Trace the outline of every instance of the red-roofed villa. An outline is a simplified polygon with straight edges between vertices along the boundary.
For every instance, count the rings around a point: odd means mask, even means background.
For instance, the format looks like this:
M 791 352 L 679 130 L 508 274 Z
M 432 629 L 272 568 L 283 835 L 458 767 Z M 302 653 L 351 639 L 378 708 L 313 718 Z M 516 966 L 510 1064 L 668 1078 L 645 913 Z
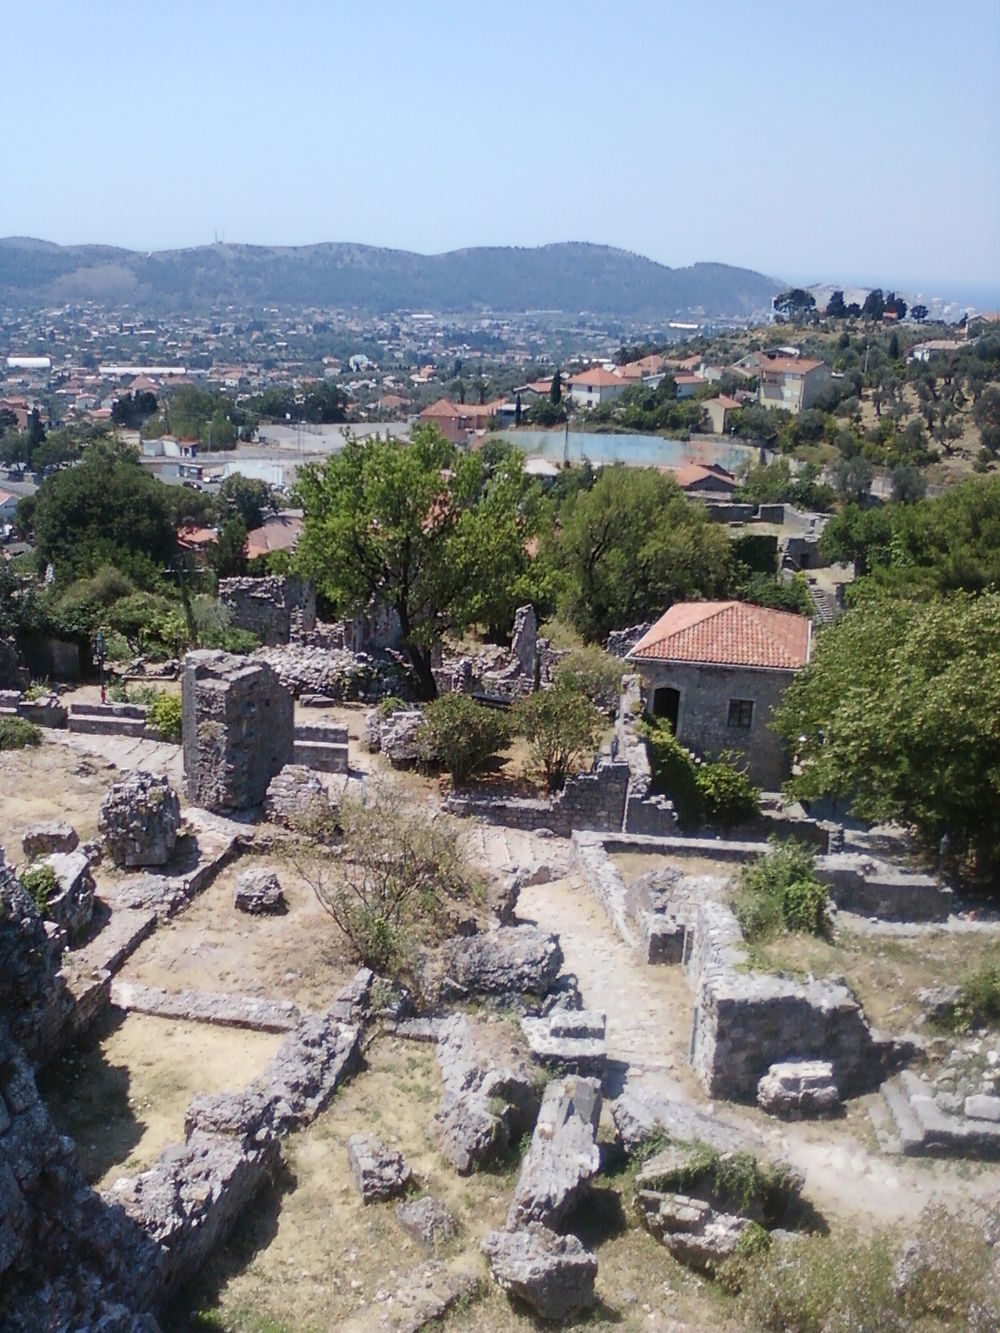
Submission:
M 671 607 L 632 648 L 627 659 L 641 675 L 649 713 L 669 720 L 679 741 L 698 755 L 713 759 L 726 750 L 742 751 L 752 779 L 767 790 L 776 790 L 789 772 L 789 759 L 782 741 L 769 727 L 771 716 L 796 673 L 809 662 L 812 645 L 812 623 L 807 617 L 734 601 L 679 603 Z

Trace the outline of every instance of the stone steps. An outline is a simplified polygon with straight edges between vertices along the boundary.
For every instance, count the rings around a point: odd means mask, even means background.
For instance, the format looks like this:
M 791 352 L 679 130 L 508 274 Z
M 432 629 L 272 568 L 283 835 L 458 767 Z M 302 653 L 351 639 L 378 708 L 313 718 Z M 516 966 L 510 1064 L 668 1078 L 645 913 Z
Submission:
M 69 731 L 77 734 L 118 735 L 140 738 L 144 736 L 146 731 L 146 724 L 144 719 L 86 712 L 75 712 L 70 715 L 67 723 Z
M 318 740 L 303 740 L 296 734 L 294 745 L 293 762 L 321 772 L 346 774 L 349 769 L 347 744 L 331 743 Z
M 295 727 L 295 741 L 314 741 L 334 745 L 348 745 L 348 729 L 346 725 L 332 725 L 320 723 L 297 723 Z
M 970 1158 L 992 1160 L 1000 1159 L 1000 1124 L 944 1112 L 932 1097 L 930 1088 L 912 1071 L 904 1070 L 898 1077 L 882 1085 L 881 1092 L 890 1113 L 900 1150 L 904 1155 Z

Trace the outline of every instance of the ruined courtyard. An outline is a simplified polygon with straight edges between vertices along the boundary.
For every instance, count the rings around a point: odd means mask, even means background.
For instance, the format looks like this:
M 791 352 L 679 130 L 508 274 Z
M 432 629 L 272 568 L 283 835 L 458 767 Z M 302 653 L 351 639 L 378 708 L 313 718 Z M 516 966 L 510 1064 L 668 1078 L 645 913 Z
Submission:
M 40 747 L 0 754 L 4 1044 L 0 1195 L 0 1328 L 147 1329 L 523 1329 L 554 1318 L 570 1326 L 673 1330 L 746 1327 L 717 1276 L 757 1231 L 777 1247 L 801 1235 L 884 1228 L 904 1242 L 937 1207 L 969 1226 L 990 1226 L 1000 1181 L 996 1032 L 947 1033 L 927 1017 L 959 970 L 996 957 L 1000 920 L 972 911 L 914 856 L 899 831 L 840 828 L 777 804 L 733 836 L 685 836 L 651 785 L 634 729 L 634 685 L 627 677 L 614 728 L 591 766 L 553 796 L 449 792 L 406 762 L 405 709 L 379 717 L 364 703 L 302 706 L 260 660 L 193 653 L 184 668 L 184 746 L 160 743 L 90 702 L 98 730 L 46 728 Z M 400 986 L 359 967 L 315 887 L 338 861 L 303 814 L 386 798 L 449 829 L 482 886 L 423 956 L 419 985 Z M 826 940 L 787 936 L 749 951 L 728 898 L 736 873 L 765 850 L 771 832 L 808 840 L 837 911 Z M 767 1202 L 735 1201 L 705 1162 L 753 1161 Z M 60 889 L 38 913 L 13 875 L 48 859 Z

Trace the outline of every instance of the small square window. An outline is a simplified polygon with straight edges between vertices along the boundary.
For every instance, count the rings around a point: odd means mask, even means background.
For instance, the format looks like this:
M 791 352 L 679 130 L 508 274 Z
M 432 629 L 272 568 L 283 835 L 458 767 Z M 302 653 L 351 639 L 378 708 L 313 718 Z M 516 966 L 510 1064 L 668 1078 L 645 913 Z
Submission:
M 729 703 L 728 720 L 728 726 L 738 728 L 749 729 L 752 723 L 753 709 L 753 700 L 731 699 Z

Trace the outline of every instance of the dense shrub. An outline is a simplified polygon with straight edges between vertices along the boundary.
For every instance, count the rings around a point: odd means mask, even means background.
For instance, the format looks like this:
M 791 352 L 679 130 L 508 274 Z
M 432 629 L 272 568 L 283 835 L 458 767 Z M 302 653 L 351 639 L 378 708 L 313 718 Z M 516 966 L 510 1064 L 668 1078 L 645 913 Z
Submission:
M 548 690 L 536 692 L 520 699 L 513 710 L 515 729 L 528 740 L 533 759 L 543 770 L 547 786 L 550 791 L 562 788 L 566 779 L 595 747 L 601 732 L 601 718 L 588 697 L 566 684 L 558 684 Z
M 704 802 L 707 821 L 728 826 L 753 817 L 759 811 L 760 789 L 748 777 L 745 758 L 735 751 L 724 751 L 718 760 L 695 767 L 695 781 Z
M 44 914 L 49 902 L 58 889 L 58 882 L 53 868 L 44 862 L 26 867 L 18 875 L 19 881 L 32 900 L 39 914 Z
M 733 905 L 745 938 L 759 941 L 783 930 L 823 935 L 827 926 L 827 888 L 816 879 L 812 854 L 809 849 L 791 839 L 781 842 L 773 839 L 766 854 L 743 867 Z
M 424 717 L 419 729 L 417 740 L 421 762 L 447 771 L 456 785 L 465 781 L 498 753 L 509 742 L 510 730 L 506 715 L 479 704 L 463 693 L 451 693 L 440 697 L 424 706 Z
M 180 696 L 165 693 L 159 693 L 147 709 L 147 724 L 162 740 L 179 743 L 181 739 L 182 727 L 182 702 Z
M 678 741 L 669 722 L 664 719 L 648 718 L 639 727 L 645 742 L 655 791 L 671 798 L 680 826 L 694 826 L 703 822 L 705 814 L 705 802 L 696 777 L 696 767 L 690 754 Z
M 0 751 L 11 750 L 17 750 L 40 745 L 42 738 L 41 733 L 38 727 L 24 719 L 16 717 L 0 717 Z
M 622 662 L 594 644 L 572 649 L 558 664 L 555 671 L 555 682 L 587 696 L 602 713 L 613 715 L 619 700 L 623 670 Z

